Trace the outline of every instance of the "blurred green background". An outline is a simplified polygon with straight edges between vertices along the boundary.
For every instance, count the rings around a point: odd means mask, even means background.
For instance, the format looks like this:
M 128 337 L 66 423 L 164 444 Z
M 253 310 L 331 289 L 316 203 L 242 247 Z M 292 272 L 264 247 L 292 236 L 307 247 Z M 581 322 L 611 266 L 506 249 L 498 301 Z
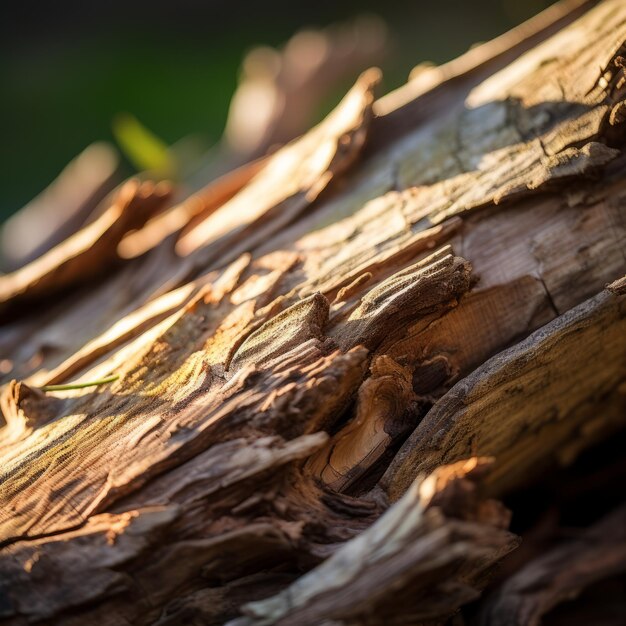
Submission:
M 0 24 L 0 60 L 2 140 L 0 144 L 0 221 L 18 209 L 52 181 L 68 161 L 94 140 L 113 140 L 111 122 L 120 111 L 134 114 L 144 125 L 169 144 L 194 133 L 208 146 L 218 141 L 226 119 L 228 103 L 236 85 L 239 65 L 245 52 L 259 43 L 279 46 L 300 28 L 323 26 L 368 12 L 384 19 L 390 29 L 393 49 L 383 65 L 386 91 L 404 82 L 411 68 L 421 61 L 443 62 L 467 50 L 471 44 L 494 37 L 551 4 L 550 0 L 440 0 L 427 2 L 400 0 L 288 1 L 284 0 L 230 1 L 152 0 L 93 2 L 89 0 L 35 2 L 27 0 L 21 3 L 3 2 Z M 320 116 L 342 96 L 339 92 L 319 111 Z

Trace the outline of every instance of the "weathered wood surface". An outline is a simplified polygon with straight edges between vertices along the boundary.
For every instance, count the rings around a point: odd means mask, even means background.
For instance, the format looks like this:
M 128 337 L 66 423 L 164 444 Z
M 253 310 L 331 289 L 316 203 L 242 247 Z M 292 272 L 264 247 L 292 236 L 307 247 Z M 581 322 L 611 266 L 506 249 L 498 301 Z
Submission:
M 0 278 L 2 398 L 0 516 L 0 615 L 7 623 L 102 624 L 438 624 L 481 595 L 495 564 L 517 545 L 506 510 L 497 501 L 626 426 L 626 221 L 626 74 L 626 5 L 618 0 L 561 4 L 521 29 L 441 69 L 420 71 L 409 85 L 376 101 L 377 70 L 367 71 L 327 120 L 274 154 L 230 173 L 189 197 L 162 185 L 127 183 L 93 222 L 28 266 Z M 623 549 L 604 567 L 602 546 L 591 546 L 589 559 L 600 559 L 590 575 L 566 579 L 554 590 L 526 592 L 527 574 L 545 566 L 531 561 L 499 587 L 477 615 L 489 624 L 493 615 L 542 615 L 572 591 L 624 569 Z M 110 384 L 79 390 L 42 392 L 42 385 L 98 379 L 113 374 L 120 377 Z M 571 562 L 571 551 L 557 549 L 550 563 Z
M 89 146 L 67 165 L 55 181 L 25 207 L 4 222 L 0 235 L 0 259 L 3 271 L 14 270 L 36 259 L 53 247 L 63 241 L 84 225 L 105 197 L 115 187 L 119 169 L 119 157 L 114 149 L 106 143 L 98 142 Z M 32 223 L 41 224 L 41 229 L 33 229 Z

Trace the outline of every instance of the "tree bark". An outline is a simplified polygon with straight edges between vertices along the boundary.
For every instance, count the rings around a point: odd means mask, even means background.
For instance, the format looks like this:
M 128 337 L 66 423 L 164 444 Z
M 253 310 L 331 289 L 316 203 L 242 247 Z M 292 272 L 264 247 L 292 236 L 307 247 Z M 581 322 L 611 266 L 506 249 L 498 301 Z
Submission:
M 617 485 L 625 469 L 606 452 L 583 464 L 586 449 L 609 445 L 626 427 L 626 72 L 626 5 L 619 0 L 561 2 L 528 23 L 440 68 L 419 68 L 405 87 L 375 100 L 379 71 L 366 71 L 327 120 L 271 155 L 237 169 L 187 197 L 184 185 L 129 181 L 91 223 L 17 271 L 0 277 L 2 397 L 0 513 L 0 616 L 6 624 L 220 624 L 242 625 L 537 624 L 555 607 L 582 590 L 626 572 L 626 543 Z M 560 493 L 587 480 L 590 511 L 580 535 L 562 543 L 569 500 L 542 502 L 537 495 L 548 482 Z M 78 389 L 50 389 L 71 382 L 88 385 Z M 557 514 L 550 532 L 541 520 Z

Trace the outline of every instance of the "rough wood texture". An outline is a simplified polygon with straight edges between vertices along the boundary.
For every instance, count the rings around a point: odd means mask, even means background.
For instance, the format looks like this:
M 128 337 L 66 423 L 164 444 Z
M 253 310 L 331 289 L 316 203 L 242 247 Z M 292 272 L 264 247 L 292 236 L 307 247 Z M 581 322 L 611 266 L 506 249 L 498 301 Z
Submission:
M 623 152 L 626 126 L 626 5 L 619 0 L 563 3 L 511 33 L 437 70 L 421 70 L 404 88 L 375 101 L 379 71 L 366 71 L 328 119 L 280 150 L 218 179 L 187 198 L 163 185 L 129 183 L 101 217 L 23 268 L 0 278 L 2 397 L 0 512 L 0 616 L 7 624 L 333 624 L 437 624 L 466 617 L 486 623 L 532 623 L 576 590 L 625 570 L 626 556 L 589 530 L 589 571 L 537 588 L 527 578 L 576 563 L 576 546 L 552 546 L 545 558 L 528 559 L 481 597 L 498 562 L 518 545 L 501 499 L 526 489 L 626 427 L 626 157 Z M 44 385 L 94 381 L 113 374 L 115 382 L 81 389 L 45 392 Z M 513 509 L 513 522 L 533 510 L 532 498 L 526 510 Z

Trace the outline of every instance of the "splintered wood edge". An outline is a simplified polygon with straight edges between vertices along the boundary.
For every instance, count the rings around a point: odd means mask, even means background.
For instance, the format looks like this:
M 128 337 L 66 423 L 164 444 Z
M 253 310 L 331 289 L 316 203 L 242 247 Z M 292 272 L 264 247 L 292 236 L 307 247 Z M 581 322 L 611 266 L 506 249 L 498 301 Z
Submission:
M 587 396 L 587 386 L 571 381 L 572 373 L 579 379 L 588 376 L 596 393 L 607 392 L 619 385 L 626 375 L 626 296 L 613 286 L 549 323 L 515 346 L 496 355 L 459 382 L 435 404 L 397 454 L 380 483 L 393 500 L 400 497 L 418 472 L 430 471 L 439 465 L 453 462 L 469 453 L 494 456 L 497 463 L 491 476 L 493 492 L 501 493 L 530 479 L 531 474 L 541 469 L 540 458 L 545 463 L 569 437 L 575 437 L 588 412 L 595 413 L 594 406 L 585 407 L 583 401 Z M 546 429 L 544 438 L 533 436 L 543 424 Z M 604 425 L 609 430 L 617 425 L 609 423 Z M 545 409 L 559 400 L 550 412 Z M 532 424 L 532 430 L 525 429 L 523 424 Z M 553 426 L 554 411 L 559 418 Z M 613 284 L 621 285 L 623 279 Z
M 441 611 L 442 594 L 446 596 L 449 615 L 463 602 L 476 595 L 481 586 L 480 575 L 494 565 L 518 544 L 517 538 L 503 528 L 509 523 L 506 509 L 485 507 L 483 497 L 474 484 L 489 468 L 490 460 L 474 458 L 449 466 L 441 467 L 428 477 L 419 477 L 403 497 L 388 510 L 369 528 L 346 544 L 325 562 L 301 577 L 277 596 L 242 606 L 243 617 L 229 622 L 229 626 L 258 626 L 273 624 L 312 626 L 328 619 L 350 620 L 365 615 L 393 615 L 401 604 L 403 615 L 413 615 L 421 620 L 444 617 Z M 456 592 L 451 593 L 451 584 L 458 584 Z M 398 603 L 397 597 L 403 597 L 404 602 Z M 437 584 L 445 582 L 444 586 L 440 590 Z

